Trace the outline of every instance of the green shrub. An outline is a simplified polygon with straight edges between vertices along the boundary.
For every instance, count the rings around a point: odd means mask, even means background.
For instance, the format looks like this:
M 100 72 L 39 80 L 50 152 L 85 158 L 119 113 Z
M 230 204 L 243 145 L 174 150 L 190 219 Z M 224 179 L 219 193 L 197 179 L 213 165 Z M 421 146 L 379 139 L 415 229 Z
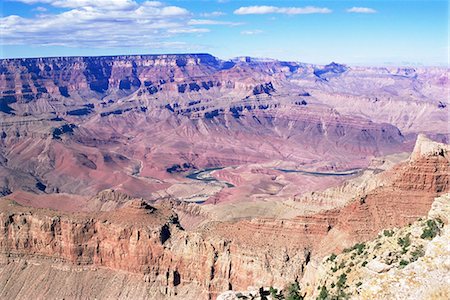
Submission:
M 356 251 L 357 249 L 357 253 L 358 255 L 362 254 L 364 249 L 365 249 L 366 245 L 363 243 L 359 243 L 355 245 L 354 248 Z
M 347 279 L 347 275 L 343 273 L 343 274 L 340 275 L 338 280 L 336 284 L 337 288 L 340 290 L 344 288 L 345 288 L 346 281 Z
M 275 297 L 278 292 L 279 291 L 275 288 L 271 286 L 269 289 L 269 292 L 274 299 Z
M 328 290 L 327 289 L 325 285 L 321 288 L 318 298 L 317 296 L 317 300 L 327 300 L 329 296 Z
M 392 230 L 384 230 L 383 233 L 384 236 L 388 237 L 392 237 L 394 233 L 394 231 Z
M 409 262 L 405 260 L 402 259 L 399 263 L 400 266 L 403 267 L 409 264 Z
M 411 251 L 411 257 L 410 262 L 413 262 L 418 260 L 419 258 L 424 256 L 425 254 L 425 252 L 423 248 L 423 245 L 419 245 L 412 253 Z
M 343 250 L 344 253 L 348 253 L 353 251 L 356 250 L 356 253 L 359 255 L 361 255 L 363 252 L 366 246 L 364 243 L 358 243 L 356 244 L 350 248 L 347 248 Z
M 269 289 L 270 296 L 271 294 L 272 299 L 281 300 L 283 300 L 284 297 L 283 296 L 281 292 L 282 291 L 278 292 L 279 291 L 275 288 L 271 287 Z
M 304 297 L 300 295 L 300 288 L 298 283 L 296 282 L 288 286 L 285 295 L 286 300 L 303 300 L 304 298 Z
M 328 258 L 326 261 L 328 262 L 331 261 L 331 262 L 335 260 L 337 256 L 336 254 L 332 253 Z
M 335 299 L 339 300 L 344 299 L 348 299 L 350 298 L 349 295 L 346 295 L 348 294 L 343 291 L 345 290 L 339 290 L 338 293 L 337 297 L 333 297 L 333 300 Z
M 398 243 L 402 248 L 402 252 L 403 254 L 407 252 L 408 250 L 408 248 L 411 244 L 410 233 L 409 233 L 403 238 L 398 238 Z
M 437 222 L 434 220 L 427 220 L 426 222 L 426 226 L 427 227 L 423 228 L 423 232 L 421 236 L 422 239 L 433 239 L 440 231 L 440 229 Z

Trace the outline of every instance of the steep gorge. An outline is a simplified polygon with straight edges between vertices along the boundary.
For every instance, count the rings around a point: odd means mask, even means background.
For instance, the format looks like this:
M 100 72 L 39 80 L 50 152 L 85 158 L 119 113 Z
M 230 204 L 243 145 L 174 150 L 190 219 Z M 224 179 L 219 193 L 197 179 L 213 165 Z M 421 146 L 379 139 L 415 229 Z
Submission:
M 0 275 L 4 288 L 0 294 L 11 296 L 41 295 L 63 297 L 128 297 L 132 295 L 151 298 L 163 296 L 187 299 L 214 298 L 221 292 L 229 289 L 244 290 L 251 286 L 282 286 L 286 283 L 301 279 L 316 260 L 331 252 L 374 237 L 382 228 L 402 226 L 426 214 L 434 198 L 449 191 L 449 150 L 448 146 L 420 138 L 410 159 L 396 167 L 387 184 L 372 191 L 362 199 L 356 199 L 344 207 L 312 215 L 283 220 L 269 219 L 257 219 L 233 222 L 206 223 L 195 229 L 184 231 L 170 202 L 161 202 L 149 205 L 140 200 L 133 200 L 120 209 L 93 215 L 82 213 L 66 213 L 20 206 L 8 200 L 2 200 L 0 209 L 1 229 L 0 244 L 2 255 L 2 263 Z M 48 276 L 61 276 L 65 273 L 69 280 L 92 280 L 100 285 L 98 289 L 64 291 L 51 284 Z M 27 286 L 22 280 L 37 273 L 35 264 L 41 264 L 50 275 L 41 276 L 41 290 L 35 286 Z M 110 291 L 106 285 L 118 278 L 123 278 Z M 124 283 L 131 294 L 116 294 Z M 12 282 L 23 282 L 24 288 L 18 290 L 11 287 Z

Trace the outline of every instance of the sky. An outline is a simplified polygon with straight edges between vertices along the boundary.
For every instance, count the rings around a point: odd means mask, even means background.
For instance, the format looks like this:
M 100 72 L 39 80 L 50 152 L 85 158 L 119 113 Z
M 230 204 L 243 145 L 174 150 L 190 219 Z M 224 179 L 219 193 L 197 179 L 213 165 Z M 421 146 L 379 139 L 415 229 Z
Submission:
M 449 65 L 449 5 L 447 0 L 375 0 L 343 1 L 335 0 L 287 1 L 181 0 L 156 1 L 118 0 L 0 0 L 0 58 L 64 56 L 86 56 L 132 54 L 184 53 L 209 53 L 223 59 L 241 56 L 261 57 L 321 64 L 335 62 L 358 65 Z

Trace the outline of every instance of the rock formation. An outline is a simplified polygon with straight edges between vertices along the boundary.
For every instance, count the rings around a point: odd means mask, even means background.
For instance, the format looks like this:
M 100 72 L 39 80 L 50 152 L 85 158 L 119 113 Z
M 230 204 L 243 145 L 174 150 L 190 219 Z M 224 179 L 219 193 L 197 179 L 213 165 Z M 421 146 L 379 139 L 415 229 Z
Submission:
M 118 291 L 126 282 L 129 293 L 139 298 L 168 297 L 188 299 L 213 298 L 225 290 L 245 290 L 253 286 L 274 286 L 281 287 L 293 281 L 311 278 L 308 273 L 323 256 L 346 246 L 373 238 L 382 228 L 402 226 L 426 214 L 430 207 L 434 197 L 449 191 L 449 156 L 441 156 L 442 151 L 427 152 L 396 167 L 394 176 L 382 186 L 369 192 L 363 199 L 356 199 L 344 207 L 304 216 L 299 209 L 297 217 L 289 219 L 259 219 L 225 222 L 204 222 L 190 230 L 184 230 L 175 211 L 181 211 L 186 215 L 201 215 L 197 211 L 165 201 L 149 205 L 141 199 L 130 200 L 121 208 L 93 215 L 88 213 L 67 213 L 21 206 L 8 200 L 2 200 L 0 210 L 1 227 L 0 246 L 2 257 L 1 278 L 5 287 L 0 293 L 6 297 L 44 296 L 71 297 L 119 297 Z M 41 277 L 43 290 L 36 287 L 17 289 L 14 284 L 36 273 L 35 263 L 42 264 L 52 277 L 68 273 L 68 282 L 91 280 L 100 284 L 100 289 L 62 290 L 49 286 L 48 277 Z M 122 283 L 110 290 L 103 284 L 117 280 L 122 277 Z M 407 178 L 411 177 L 420 178 L 413 186 Z M 380 270 L 379 266 L 373 264 L 372 269 Z M 447 149 L 447 145 L 438 146 Z
M 318 281 L 314 287 L 308 290 L 310 299 L 314 299 L 321 293 L 330 297 L 339 294 L 343 297 L 349 297 L 353 299 L 390 299 L 399 297 L 406 299 L 448 299 L 450 292 L 449 286 L 450 280 L 449 272 L 450 266 L 448 262 L 450 257 L 448 224 L 450 201 L 450 194 L 445 194 L 434 201 L 427 218 L 419 220 L 403 228 L 386 229 L 381 232 L 375 240 L 365 243 L 356 244 L 339 255 L 332 254 L 324 259 L 316 274 Z
M 426 132 L 443 141 L 448 137 L 448 106 L 439 105 L 448 101 L 441 97 L 448 87 L 447 72 L 437 67 L 405 71 L 397 68 L 356 68 L 333 63 L 324 67 L 300 63 L 252 59 L 224 61 L 207 54 L 188 54 L 183 55 L 160 55 L 38 58 L 34 59 L 4 59 L 0 61 L 0 172 L 2 176 L 0 192 L 3 196 L 22 190 L 35 193 L 68 193 L 90 198 L 105 189 L 113 189 L 150 200 L 160 197 L 194 198 L 195 192 L 188 196 L 167 191 L 174 181 L 183 182 L 176 174 L 214 167 L 241 167 L 246 170 L 252 164 L 271 166 L 289 165 L 295 169 L 315 170 L 319 168 L 342 170 L 367 167 L 371 158 L 410 150 L 416 133 Z M 307 186 L 321 189 L 338 184 L 339 180 L 296 186 L 309 178 L 287 178 L 279 190 L 288 190 L 291 195 L 314 191 Z M 241 184 L 216 196 L 217 190 L 207 192 L 208 197 L 217 201 L 243 201 L 252 185 L 244 179 Z M 262 197 L 285 198 L 288 194 L 274 195 L 273 188 L 265 189 L 271 177 L 261 174 L 256 180 L 262 182 Z M 190 167 L 170 172 L 175 165 Z
M 225 61 L 206 54 L 4 59 L 0 60 L 0 196 L 0 230 L 0 298 L 150 298 L 215 299 L 222 291 L 272 286 L 281 288 L 290 282 L 308 280 L 323 256 L 374 238 L 382 229 L 403 226 L 427 214 L 434 198 L 449 192 L 449 148 L 440 142 L 448 142 L 448 100 L 443 96 L 449 86 L 448 71 L 441 68 L 361 68 L 332 63 L 326 66 L 248 58 Z M 387 267 L 374 261 L 368 267 L 384 271 Z M 402 160 L 412 151 L 409 160 Z

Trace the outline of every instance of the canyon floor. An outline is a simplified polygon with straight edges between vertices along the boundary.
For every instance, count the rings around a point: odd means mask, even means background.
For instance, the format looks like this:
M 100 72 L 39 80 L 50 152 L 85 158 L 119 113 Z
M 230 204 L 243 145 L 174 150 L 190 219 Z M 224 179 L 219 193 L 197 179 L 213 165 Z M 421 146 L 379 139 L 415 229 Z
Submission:
M 305 296 L 314 299 L 327 292 L 329 297 L 388 298 L 396 291 L 395 280 L 422 267 L 428 257 L 435 257 L 429 244 L 442 244 L 447 235 L 450 158 L 449 129 L 448 69 L 442 68 L 351 67 L 335 63 L 323 66 L 263 59 L 241 58 L 225 61 L 207 54 L 159 55 L 6 59 L 0 61 L 0 257 L 0 297 L 8 299 L 87 299 L 235 299 L 239 296 L 258 297 L 271 287 L 281 290 L 294 283 Z M 432 239 L 421 239 L 419 232 L 427 223 L 423 221 L 436 201 L 440 202 L 444 214 Z M 415 237 L 405 253 L 390 245 L 407 235 Z M 429 286 L 446 270 L 436 268 L 423 276 Z M 365 258 L 348 269 L 347 262 L 354 251 Z M 408 289 L 408 300 L 424 296 L 424 291 Z M 377 292 L 384 279 L 392 291 Z M 335 286 L 344 273 L 347 281 Z M 383 236 L 386 229 L 393 236 Z M 413 255 L 421 249 L 420 258 Z M 443 289 L 435 293 L 449 294 Z

